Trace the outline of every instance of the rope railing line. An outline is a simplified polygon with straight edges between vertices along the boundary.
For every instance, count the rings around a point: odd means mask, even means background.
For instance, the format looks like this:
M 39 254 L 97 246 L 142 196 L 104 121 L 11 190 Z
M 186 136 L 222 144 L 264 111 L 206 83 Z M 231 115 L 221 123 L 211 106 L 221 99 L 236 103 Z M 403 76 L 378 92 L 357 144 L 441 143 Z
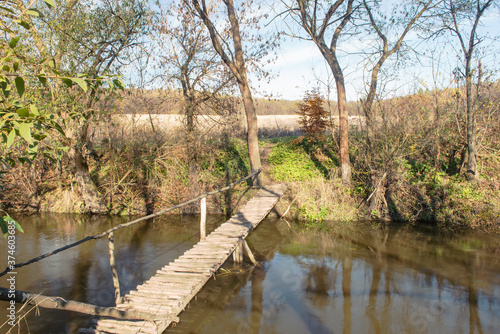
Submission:
M 220 189 L 206 193 L 187 201 L 168 208 L 149 215 L 144 216 L 135 220 L 126 223 L 120 224 L 101 233 L 93 236 L 89 236 L 75 242 L 39 256 L 28 261 L 16 264 L 13 266 L 8 266 L 4 271 L 0 273 L 0 277 L 12 271 L 17 268 L 36 262 L 83 243 L 90 240 L 97 240 L 119 229 L 131 226 L 143 221 L 154 218 L 197 201 L 205 197 L 212 196 L 227 190 L 237 185 L 242 182 L 259 174 L 262 170 L 262 167 L 249 175 Z

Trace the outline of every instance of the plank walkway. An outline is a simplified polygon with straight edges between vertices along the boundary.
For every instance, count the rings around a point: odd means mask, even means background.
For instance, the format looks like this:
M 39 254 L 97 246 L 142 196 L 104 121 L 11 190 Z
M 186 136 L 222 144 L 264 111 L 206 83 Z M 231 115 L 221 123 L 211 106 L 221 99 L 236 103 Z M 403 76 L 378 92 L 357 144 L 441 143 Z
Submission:
M 120 309 L 133 309 L 149 313 L 157 320 L 153 321 L 136 321 L 105 318 L 97 320 L 90 329 L 80 329 L 80 333 L 118 333 L 122 334 L 141 333 L 161 333 L 173 322 L 178 322 L 178 316 L 233 252 L 237 246 L 269 213 L 287 188 L 286 184 L 277 184 L 260 189 L 257 193 L 242 209 L 204 239 L 173 262 L 158 270 L 156 274 L 134 290 L 125 295 L 121 304 L 116 307 Z

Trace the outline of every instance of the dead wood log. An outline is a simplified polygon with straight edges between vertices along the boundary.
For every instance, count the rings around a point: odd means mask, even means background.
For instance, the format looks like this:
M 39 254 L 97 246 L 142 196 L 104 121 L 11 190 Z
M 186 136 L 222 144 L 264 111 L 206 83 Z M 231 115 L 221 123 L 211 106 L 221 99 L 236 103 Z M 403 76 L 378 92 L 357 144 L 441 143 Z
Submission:
M 70 311 L 97 316 L 110 317 L 120 319 L 154 321 L 159 319 L 148 313 L 134 310 L 122 310 L 112 307 L 102 307 L 85 303 L 63 299 L 65 298 L 54 296 L 46 296 L 18 290 L 10 290 L 6 288 L 0 287 L 0 300 L 9 301 L 13 300 L 17 303 L 27 304 L 45 308 L 65 310 Z M 174 322 L 178 322 L 179 318 L 175 316 L 171 316 L 161 315 L 161 320 L 168 320 Z M 10 298 L 13 294 L 15 298 Z

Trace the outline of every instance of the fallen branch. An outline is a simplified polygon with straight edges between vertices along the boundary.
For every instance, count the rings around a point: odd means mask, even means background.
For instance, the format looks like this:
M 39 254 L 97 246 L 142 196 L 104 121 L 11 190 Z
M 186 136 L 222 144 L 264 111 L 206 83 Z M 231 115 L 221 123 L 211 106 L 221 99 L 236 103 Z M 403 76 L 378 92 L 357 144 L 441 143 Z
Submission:
M 385 172 L 379 181 L 377 185 L 371 194 L 370 194 L 368 198 L 363 200 L 358 206 L 357 209 L 359 209 L 359 208 L 365 201 L 368 202 L 378 189 L 381 184 L 386 177 L 387 176 L 387 172 Z
M 290 204 L 286 210 L 283 215 L 281 215 L 280 219 L 283 219 L 284 221 L 284 218 L 289 211 L 292 205 L 295 201 L 297 198 L 296 196 L 291 202 Z
M 159 319 L 148 313 L 135 310 L 122 310 L 112 307 L 103 307 L 65 299 L 61 297 L 45 296 L 19 290 L 10 290 L 6 288 L 0 287 L 0 300 L 9 301 L 13 300 L 17 303 L 33 305 L 39 307 L 64 310 L 97 316 L 110 317 L 120 319 L 154 321 Z M 169 316 L 161 315 L 161 320 L 168 320 L 174 322 L 178 322 L 179 318 L 175 316 Z M 12 291 L 14 292 L 14 298 L 9 298 L 9 295 L 12 295 Z

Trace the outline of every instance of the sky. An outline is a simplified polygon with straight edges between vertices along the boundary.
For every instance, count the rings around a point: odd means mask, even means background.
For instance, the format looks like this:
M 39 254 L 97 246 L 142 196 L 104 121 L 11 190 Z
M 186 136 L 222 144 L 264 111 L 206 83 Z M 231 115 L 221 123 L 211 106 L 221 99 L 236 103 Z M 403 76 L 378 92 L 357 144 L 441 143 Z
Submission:
M 270 71 L 272 75 L 269 82 L 257 80 L 256 76 L 249 72 L 249 77 L 252 83 L 254 96 L 276 99 L 298 100 L 302 99 L 307 91 L 319 86 L 324 96 L 332 100 L 336 99 L 336 89 L 331 72 L 324 59 L 313 42 L 292 38 L 284 38 L 281 42 L 280 48 L 275 51 L 275 61 L 265 66 L 264 69 Z M 380 80 L 379 88 L 384 86 L 384 90 L 380 92 L 384 98 L 399 95 L 411 94 L 421 89 L 443 88 L 452 84 L 452 72 L 459 62 L 456 45 L 443 43 L 443 39 L 437 39 L 425 44 L 421 42 L 416 32 L 410 32 L 406 39 L 410 45 L 417 47 L 421 55 L 417 58 L 406 59 L 404 68 L 394 66 L 395 59 L 394 55 L 384 64 L 383 69 L 391 73 L 391 80 Z M 370 73 L 366 66 L 366 58 L 360 54 L 367 51 L 374 40 L 369 35 L 340 41 L 338 56 L 345 78 L 347 98 L 349 101 L 358 100 L 364 96 L 365 83 Z M 480 35 L 500 36 L 500 19 L 497 8 L 484 16 L 480 30 Z M 489 48 L 483 60 L 483 67 L 493 69 L 500 69 L 497 65 L 499 59 L 495 56 L 500 53 L 500 41 L 485 40 L 481 45 Z M 261 0 L 264 4 L 260 10 L 268 12 L 273 19 L 271 24 L 265 23 L 269 32 L 273 32 L 277 29 L 285 29 L 281 17 L 276 17 L 276 13 L 282 12 L 274 6 L 282 2 L 278 0 L 270 1 Z M 389 13 L 390 6 L 401 1 L 393 0 L 385 0 L 381 2 L 385 13 Z M 429 57 L 430 49 L 435 49 L 440 51 L 434 54 L 434 59 L 439 58 L 439 64 Z M 303 36 L 306 36 L 298 25 L 288 24 Z M 224 17 L 225 13 L 221 7 L 220 17 Z M 327 88 L 328 84 L 330 88 L 330 97 Z M 173 0 L 163 0 L 169 3 Z
M 289 38 L 282 42 L 281 47 L 277 52 L 277 60 L 267 68 L 275 75 L 269 83 L 253 81 L 256 96 L 295 100 L 302 99 L 306 91 L 318 86 L 318 80 L 324 83 L 319 85 L 326 96 L 326 82 L 330 82 L 332 95 L 330 99 L 335 99 L 335 85 L 332 79 L 331 73 L 322 56 L 313 42 Z M 436 47 L 439 51 L 440 64 L 430 62 L 429 51 L 417 59 L 412 59 L 403 69 L 398 69 L 398 76 L 387 84 L 385 92 L 387 96 L 408 94 L 420 89 L 431 89 L 435 86 L 445 86 L 451 84 L 452 72 L 459 62 L 456 50 L 457 44 L 446 46 L 441 38 L 425 45 L 418 41 L 416 33 L 410 33 L 408 37 L 409 43 L 415 45 L 419 44 L 419 49 L 421 53 L 427 49 Z M 365 50 L 370 41 L 362 38 L 339 44 L 340 49 L 339 58 L 344 72 L 348 100 L 357 100 L 363 96 L 363 75 L 368 75 L 363 70 L 365 62 L 361 56 L 345 53 L 348 51 L 356 53 Z M 496 55 L 500 50 L 500 41 L 485 40 L 480 46 L 487 46 L 489 49 L 483 60 L 483 67 L 500 69 L 497 65 L 499 60 Z M 498 35 L 500 31 L 500 18 L 495 10 L 484 17 L 480 29 L 481 34 L 487 33 L 491 36 Z M 393 65 L 389 59 L 384 65 L 384 69 L 394 69 Z

